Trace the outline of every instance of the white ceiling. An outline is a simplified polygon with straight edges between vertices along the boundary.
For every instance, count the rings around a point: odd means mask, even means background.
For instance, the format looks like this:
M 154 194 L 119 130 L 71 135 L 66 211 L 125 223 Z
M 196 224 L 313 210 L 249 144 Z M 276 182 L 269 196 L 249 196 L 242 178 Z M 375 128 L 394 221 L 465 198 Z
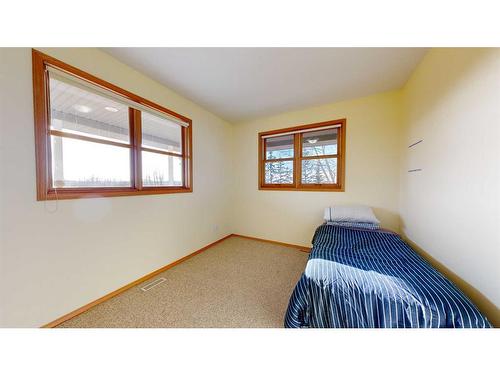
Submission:
M 355 98 L 402 87 L 426 52 L 425 48 L 105 48 L 104 50 L 119 60 L 172 89 L 230 122 L 239 122 L 259 117 Z

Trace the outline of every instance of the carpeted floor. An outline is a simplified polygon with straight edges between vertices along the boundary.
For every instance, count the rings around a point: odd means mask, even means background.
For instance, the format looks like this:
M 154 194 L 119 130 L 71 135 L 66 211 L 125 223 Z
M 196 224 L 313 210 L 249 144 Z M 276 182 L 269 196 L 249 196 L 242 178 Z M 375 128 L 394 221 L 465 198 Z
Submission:
M 282 327 L 285 313 L 291 293 L 306 265 L 308 254 L 292 248 L 236 237 L 230 237 L 224 241 L 151 279 L 115 297 L 60 325 L 58 327 L 77 328 L 100 327 Z M 145 292 L 139 288 L 160 277 L 164 277 L 167 281 Z

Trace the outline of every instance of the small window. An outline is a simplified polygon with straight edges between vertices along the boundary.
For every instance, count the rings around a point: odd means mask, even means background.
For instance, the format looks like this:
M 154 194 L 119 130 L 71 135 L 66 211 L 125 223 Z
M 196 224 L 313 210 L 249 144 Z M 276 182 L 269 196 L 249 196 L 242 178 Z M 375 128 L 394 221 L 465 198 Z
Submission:
M 294 139 L 293 135 L 286 135 L 284 136 L 269 138 L 265 139 L 265 172 L 264 179 L 265 184 L 280 185 L 292 185 L 294 181 Z
M 345 139 L 345 119 L 341 119 L 317 124 L 313 124 L 262 133 L 259 134 L 259 188 L 273 190 L 277 189 L 292 190 L 317 190 L 344 191 Z
M 37 165 L 37 196 L 39 200 L 106 196 L 192 192 L 192 146 L 191 142 L 192 126 L 191 120 L 101 80 L 66 64 L 34 50 L 33 55 L 33 72 Z

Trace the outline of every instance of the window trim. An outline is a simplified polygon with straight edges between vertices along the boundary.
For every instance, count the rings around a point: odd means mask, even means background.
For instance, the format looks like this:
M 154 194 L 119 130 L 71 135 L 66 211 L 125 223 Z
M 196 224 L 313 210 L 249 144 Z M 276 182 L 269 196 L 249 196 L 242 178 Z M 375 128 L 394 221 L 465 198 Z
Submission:
M 326 191 L 345 192 L 345 175 L 346 143 L 345 139 L 346 129 L 346 118 L 323 122 L 303 125 L 258 133 L 258 190 L 277 190 L 300 191 Z M 289 132 L 299 132 L 294 134 L 294 155 L 293 184 L 265 184 L 265 171 L 266 155 L 265 136 L 282 134 Z M 309 129 L 315 129 L 330 126 L 333 125 L 340 125 L 337 129 L 337 155 L 329 155 L 309 157 L 302 156 L 302 134 Z M 302 160 L 326 158 L 332 157 L 337 157 L 337 184 L 301 184 L 301 174 Z M 279 161 L 285 159 L 275 159 Z M 287 160 L 292 158 L 286 158 Z
M 68 199 L 158 194 L 188 193 L 193 191 L 193 158 L 192 135 L 192 120 L 186 117 L 83 71 L 32 48 L 33 92 L 34 106 L 35 142 L 37 201 L 61 199 Z M 177 186 L 143 187 L 141 173 L 141 151 L 145 150 L 165 154 L 165 152 L 150 149 L 146 147 L 141 147 L 141 112 L 136 109 L 129 107 L 130 144 L 119 144 L 120 147 L 130 148 L 131 187 L 101 187 L 79 188 L 52 188 L 52 182 L 50 144 L 50 135 L 55 131 L 50 129 L 50 104 L 47 66 L 53 67 L 106 90 L 142 105 L 176 118 L 188 124 L 187 128 L 182 126 L 182 154 L 177 156 L 181 156 L 183 160 L 183 186 Z M 114 141 L 96 140 L 101 143 L 116 145 Z

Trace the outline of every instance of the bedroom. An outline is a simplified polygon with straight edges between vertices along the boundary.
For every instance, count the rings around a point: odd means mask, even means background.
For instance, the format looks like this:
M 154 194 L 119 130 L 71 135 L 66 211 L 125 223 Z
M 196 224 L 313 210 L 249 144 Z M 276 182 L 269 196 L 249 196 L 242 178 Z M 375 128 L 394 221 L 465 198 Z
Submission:
M 0 192 L 1 297 L 0 328 L 272 328 L 295 327 L 326 328 L 495 328 L 500 326 L 498 273 L 499 269 L 499 108 L 500 52 L 499 48 L 385 47 L 188 48 L 170 47 L 31 47 L 34 43 L 18 48 L 0 48 L 1 100 L 0 161 L 5 181 Z

